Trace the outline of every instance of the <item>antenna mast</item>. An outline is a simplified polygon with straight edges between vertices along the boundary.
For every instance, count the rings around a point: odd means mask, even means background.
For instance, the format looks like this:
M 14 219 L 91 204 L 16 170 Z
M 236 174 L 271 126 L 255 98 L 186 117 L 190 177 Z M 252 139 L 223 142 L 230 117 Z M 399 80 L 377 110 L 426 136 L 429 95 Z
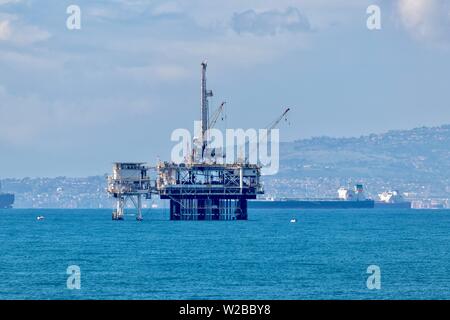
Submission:
M 206 74 L 207 62 L 205 59 L 201 64 L 202 68 L 201 85 L 201 118 L 202 134 L 201 138 L 202 146 L 202 159 L 203 157 L 203 153 L 206 146 L 207 136 L 206 138 L 206 133 L 209 128 L 208 126 L 209 122 L 209 105 L 208 98 L 213 96 L 213 92 L 211 90 L 207 90 L 206 81 Z

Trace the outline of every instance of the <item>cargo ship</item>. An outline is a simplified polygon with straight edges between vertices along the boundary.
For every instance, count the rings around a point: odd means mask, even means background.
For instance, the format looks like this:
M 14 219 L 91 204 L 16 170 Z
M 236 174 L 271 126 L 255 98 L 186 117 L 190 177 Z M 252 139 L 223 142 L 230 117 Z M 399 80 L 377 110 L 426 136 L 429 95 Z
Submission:
M 380 200 L 375 202 L 375 208 L 388 209 L 411 209 L 411 202 L 405 200 L 399 191 L 395 190 L 393 191 L 389 191 L 378 194 L 379 199 Z
M 366 198 L 364 194 L 363 184 L 357 184 L 353 189 L 342 187 L 338 189 L 338 198 L 319 198 L 301 199 L 291 198 L 267 199 L 249 200 L 248 207 L 252 209 L 372 209 L 375 205 L 375 201 L 371 199 Z
M 1 181 L 0 183 L 0 209 L 7 209 L 12 208 L 13 204 L 14 204 L 15 198 L 14 194 L 8 193 L 2 193 L 1 190 Z

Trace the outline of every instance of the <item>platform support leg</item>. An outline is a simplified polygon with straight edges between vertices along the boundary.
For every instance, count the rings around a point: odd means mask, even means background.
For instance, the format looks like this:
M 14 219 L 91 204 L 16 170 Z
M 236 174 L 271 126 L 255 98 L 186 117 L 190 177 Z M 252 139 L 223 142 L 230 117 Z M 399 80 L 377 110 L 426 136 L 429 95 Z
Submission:
M 236 211 L 236 219 L 239 220 L 246 220 L 248 219 L 247 208 L 247 199 L 242 199 L 242 198 L 238 200 Z
M 206 212 L 206 200 L 204 199 L 199 199 L 198 202 L 198 220 L 205 220 Z
M 138 221 L 142 221 L 143 220 L 142 213 L 142 202 L 141 195 L 137 195 L 137 214 L 136 218 Z
M 114 210 L 112 216 L 112 220 L 123 220 L 124 216 L 124 213 L 125 199 L 122 195 L 118 195 L 116 199 L 116 210 Z
M 179 220 L 181 219 L 180 210 L 180 205 L 177 201 L 171 200 L 170 201 L 170 220 Z

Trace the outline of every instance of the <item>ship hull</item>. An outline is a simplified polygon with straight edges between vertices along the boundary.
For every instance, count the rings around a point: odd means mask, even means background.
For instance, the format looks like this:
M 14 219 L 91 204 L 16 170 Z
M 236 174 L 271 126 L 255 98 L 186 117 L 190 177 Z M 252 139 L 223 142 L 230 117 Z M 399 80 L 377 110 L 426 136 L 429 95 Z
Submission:
M 404 202 L 394 203 L 379 202 L 375 202 L 375 208 L 386 209 L 411 209 L 411 202 L 407 201 Z
M 14 194 L 0 194 L 0 209 L 7 209 L 12 208 L 13 204 L 14 204 L 15 198 Z
M 338 200 L 275 200 L 273 201 L 257 200 L 249 201 L 248 202 L 248 208 L 251 209 L 369 209 L 374 208 L 375 202 L 372 200 L 352 201 Z

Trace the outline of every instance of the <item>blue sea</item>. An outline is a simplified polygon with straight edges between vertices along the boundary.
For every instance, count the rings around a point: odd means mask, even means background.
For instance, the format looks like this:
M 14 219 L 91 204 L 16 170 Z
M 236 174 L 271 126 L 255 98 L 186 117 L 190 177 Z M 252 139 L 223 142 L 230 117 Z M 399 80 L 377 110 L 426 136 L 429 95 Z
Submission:
M 145 221 L 137 222 L 132 214 L 126 215 L 126 221 L 111 221 L 111 210 L 84 210 L 15 209 L 0 211 L 0 299 L 450 299 L 450 210 L 444 210 L 262 210 L 249 212 L 249 221 L 168 221 L 168 210 L 154 209 L 143 212 Z M 73 264 L 80 268 L 80 290 L 67 289 L 67 268 Z M 369 275 L 366 268 L 371 265 L 379 266 L 381 289 L 368 289 L 366 282 Z M 37 215 L 44 215 L 46 220 L 36 221 Z M 296 217 L 297 223 L 289 222 Z

